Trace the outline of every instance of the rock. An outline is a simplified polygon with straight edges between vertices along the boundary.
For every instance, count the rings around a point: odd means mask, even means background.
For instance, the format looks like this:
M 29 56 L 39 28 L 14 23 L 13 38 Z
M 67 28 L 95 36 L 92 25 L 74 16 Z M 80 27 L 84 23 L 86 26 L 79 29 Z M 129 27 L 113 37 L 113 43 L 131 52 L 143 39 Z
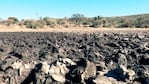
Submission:
M 140 84 L 140 82 L 134 81 L 133 84 Z
M 116 48 L 119 47 L 119 44 L 115 42 L 114 42 L 107 44 L 108 46 L 113 47 L 115 48 L 116 46 Z
M 22 61 L 18 61 L 14 62 L 11 66 L 13 69 L 17 69 L 19 71 L 19 75 L 22 76 L 22 71 L 24 70 L 23 66 Z
M 95 56 L 98 57 L 99 60 L 103 61 L 104 60 L 104 56 L 102 55 L 98 52 L 94 52 Z
M 139 39 L 143 39 L 144 37 L 144 35 L 142 34 L 137 34 L 137 36 Z
M 3 68 L 3 69 L 8 67 L 12 66 L 12 64 L 16 62 L 20 61 L 22 60 L 18 60 L 18 58 L 11 56 L 4 55 L 3 60 L 1 61 Z
M 135 72 L 132 70 L 126 68 L 125 66 L 121 65 L 119 66 L 115 69 L 110 71 L 106 74 L 105 75 L 105 76 L 110 77 L 112 77 L 120 81 L 123 81 L 131 83 L 134 79 L 135 77 Z
M 62 83 L 66 82 L 65 81 L 65 77 L 62 75 L 56 74 L 52 74 L 52 78 L 56 81 Z
M 108 68 L 106 67 L 105 62 L 101 62 L 103 61 L 99 62 L 100 63 L 96 64 L 97 72 L 96 73 L 101 76 L 102 76 L 108 72 Z
M 65 64 L 75 65 L 77 64 L 70 59 L 68 58 L 59 58 L 59 60 L 63 62 Z
M 117 63 L 112 60 L 108 63 L 105 63 L 106 66 L 108 70 L 112 70 L 116 68 L 117 68 Z
M 63 75 L 67 73 L 68 71 L 67 67 L 63 64 L 62 64 L 59 62 L 58 61 L 55 67 L 55 65 L 51 65 L 50 70 L 49 68 L 49 73 L 52 74 L 59 74 Z
M 46 84 L 51 84 L 52 83 L 52 79 L 53 78 L 50 77 L 46 78 L 45 83 Z
M 149 44 L 148 43 L 144 43 L 144 44 L 140 46 L 146 50 L 149 50 Z
M 56 64 L 52 64 L 49 70 L 49 73 L 55 81 L 63 83 L 65 82 L 65 77 L 66 73 L 70 72 L 69 71 L 65 64 L 58 61 L 57 60 Z
M 149 84 L 149 78 L 146 78 L 145 83 L 148 84 Z
M 19 84 L 55 84 L 59 83 L 72 84 L 79 84 L 83 83 L 90 84 L 93 80 L 98 84 L 104 83 L 108 84 L 112 83 L 116 84 L 121 83 L 122 80 L 126 84 L 147 84 L 149 79 L 149 38 L 147 30 L 140 34 L 138 32 L 122 34 L 125 32 L 114 32 L 108 31 L 110 32 L 101 32 L 85 34 L 79 33 L 80 34 L 72 33 L 41 33 L 37 32 L 29 33 L 0 33 L 0 84 L 4 83 L 7 84 L 14 84 L 12 83 Z M 103 34 L 100 36 L 98 35 Z
M 118 54 L 118 63 L 119 65 L 123 65 L 123 66 L 127 67 L 127 59 L 125 55 L 123 54 Z
M 0 53 L 4 52 L 4 49 L 0 48 Z
M 9 46 L 7 45 L 0 45 L 0 52 L 4 52 L 7 53 L 11 52 L 11 51 L 12 47 L 11 49 L 10 44 Z
M 7 84 L 4 82 L 0 82 L 0 84 Z
M 23 65 L 21 61 L 17 61 L 13 63 L 12 66 L 14 69 L 20 69 L 22 66 Z
M 68 81 L 69 79 L 69 83 L 85 83 L 89 80 L 91 80 L 89 79 L 96 76 L 96 65 L 94 63 L 87 60 L 83 58 L 77 59 L 80 60 L 76 63 L 78 64 L 74 66 L 70 66 L 70 68 L 68 69 L 70 69 L 69 73 L 66 74 L 66 77 Z
M 45 73 L 46 74 L 50 73 L 49 72 L 50 66 L 46 61 L 41 63 L 42 64 L 41 71 Z
M 122 39 L 124 40 L 122 41 L 128 41 L 130 39 L 126 37 Z
M 85 70 L 81 76 L 81 79 L 84 81 L 89 79 L 87 78 L 94 77 L 96 76 L 96 67 L 94 63 L 89 61 L 87 61 L 87 65 L 85 69 Z
M 139 63 L 145 65 L 149 65 L 149 55 L 144 55 L 144 57 L 143 55 L 139 61 Z
M 0 73 L 0 84 L 6 84 L 6 81 L 3 76 L 5 74 L 1 72 Z
M 83 66 L 72 66 L 68 69 L 70 69 L 69 73 L 67 73 L 65 77 L 66 77 L 67 81 L 65 82 L 72 83 L 81 83 L 82 81 L 82 80 L 81 76 L 84 71 L 85 71 Z
M 35 79 L 32 81 L 35 81 L 35 84 L 44 84 L 45 80 L 45 75 L 41 73 L 37 73 L 36 71 L 35 75 Z
M 96 63 L 97 71 L 102 71 L 107 70 L 107 68 L 105 64 L 105 62 L 101 61 L 97 64 Z
M 58 52 L 61 56 L 65 56 L 66 54 L 65 48 L 61 47 L 62 48 L 59 48 Z
M 9 54 L 18 58 L 21 59 L 23 58 L 23 55 L 18 51 L 13 51 L 9 53 Z M 18 54 L 18 52 L 19 52 L 19 53 Z
M 31 69 L 36 65 L 33 63 L 26 63 L 25 65 L 24 63 L 24 68 L 27 69 Z
M 129 51 L 130 50 L 126 48 L 124 49 L 119 49 L 119 53 L 121 53 L 127 55 Z
M 133 70 L 128 70 L 128 72 L 127 72 L 129 77 L 127 78 L 131 81 L 135 80 L 134 79 L 135 73 Z
M 21 61 L 17 61 L 15 62 L 10 66 L 14 69 L 17 69 L 19 71 L 19 75 L 22 76 L 22 74 L 27 73 L 29 73 L 30 70 L 34 68 L 35 64 L 35 62 L 31 63 L 27 63 L 25 64 Z
M 134 71 L 126 68 L 125 66 L 121 65 L 120 65 L 118 73 L 122 75 L 119 76 L 126 81 L 128 80 L 129 81 L 133 81 L 135 73 Z
M 36 84 L 43 84 L 43 82 L 41 80 L 37 79 Z
M 117 81 L 117 80 L 111 77 L 101 76 L 99 76 L 95 78 L 96 79 L 92 81 L 96 84 L 126 84 L 123 82 Z

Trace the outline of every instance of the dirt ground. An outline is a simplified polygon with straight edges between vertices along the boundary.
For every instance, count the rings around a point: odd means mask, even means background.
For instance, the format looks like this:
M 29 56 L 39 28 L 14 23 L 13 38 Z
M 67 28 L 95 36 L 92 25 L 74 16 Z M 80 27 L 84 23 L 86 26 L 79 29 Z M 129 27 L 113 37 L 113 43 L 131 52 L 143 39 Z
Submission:
M 121 29 L 111 28 L 112 29 L 106 28 L 93 29 L 87 28 L 86 29 L 80 28 L 70 28 L 72 29 L 64 28 L 60 29 L 56 28 L 55 29 L 51 28 L 45 29 L 35 29 L 37 30 L 32 29 L 8 28 L 9 29 L 0 28 L 0 84 L 60 84 L 149 84 L 149 29 L 138 29 L 132 28 L 134 29 L 126 28 Z
M 123 32 L 121 33 L 125 32 L 123 33 L 127 32 L 125 33 L 132 32 L 144 32 L 149 31 L 149 28 L 49 28 L 35 29 L 23 28 L 17 27 L 13 28 L 9 28 L 4 26 L 0 26 L 0 32 L 73 32 L 82 33 L 86 33 L 101 32 L 121 32 L 119 33 Z

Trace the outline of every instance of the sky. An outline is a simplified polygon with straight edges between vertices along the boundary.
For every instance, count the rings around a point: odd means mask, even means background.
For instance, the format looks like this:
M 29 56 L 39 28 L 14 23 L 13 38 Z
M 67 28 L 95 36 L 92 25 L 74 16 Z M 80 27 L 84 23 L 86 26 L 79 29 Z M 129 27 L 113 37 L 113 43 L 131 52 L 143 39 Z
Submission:
M 121 16 L 137 14 L 145 14 L 149 13 L 149 0 L 0 0 L 0 18 L 3 19 L 10 17 L 16 17 L 22 19 L 30 18 L 30 19 L 48 16 L 49 17 L 60 18 L 67 17 L 71 17 L 72 14 L 78 14 L 76 13 L 83 14 L 88 17 L 99 16 L 104 16 L 108 17 L 113 16 Z

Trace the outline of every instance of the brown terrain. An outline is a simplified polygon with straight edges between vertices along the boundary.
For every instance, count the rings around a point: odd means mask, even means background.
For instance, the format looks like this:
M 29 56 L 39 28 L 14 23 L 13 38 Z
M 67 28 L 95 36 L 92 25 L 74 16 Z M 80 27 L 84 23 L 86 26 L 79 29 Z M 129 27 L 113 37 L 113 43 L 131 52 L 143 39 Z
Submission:
M 149 84 L 149 29 L 139 28 L 49 28 L 37 29 L 19 28 L 15 27 L 15 28 L 0 27 L 0 84 Z
M 125 33 L 130 32 L 145 32 L 149 31 L 149 28 L 92 28 L 88 27 L 82 28 L 84 27 L 80 28 L 76 27 L 77 28 L 48 28 L 50 27 L 45 28 L 35 29 L 25 28 L 21 28 L 18 26 L 19 27 L 16 26 L 11 28 L 7 26 L 1 26 L 0 24 L 0 32 L 72 32 L 87 33 L 102 32 L 118 32 L 123 33 L 127 32 Z

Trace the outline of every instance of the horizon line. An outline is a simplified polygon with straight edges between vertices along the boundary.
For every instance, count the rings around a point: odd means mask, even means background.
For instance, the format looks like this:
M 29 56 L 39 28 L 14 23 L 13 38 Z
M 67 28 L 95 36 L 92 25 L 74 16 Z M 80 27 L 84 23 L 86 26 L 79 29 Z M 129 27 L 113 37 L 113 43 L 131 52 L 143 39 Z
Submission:
M 26 19 L 24 20 L 28 19 L 31 20 L 29 19 L 37 20 L 41 18 L 47 17 L 57 19 L 62 19 L 66 17 L 67 18 L 72 18 L 70 17 L 74 14 L 81 14 L 83 13 L 74 13 L 72 14 L 71 15 L 71 16 L 57 17 L 46 16 L 42 16 L 38 15 L 39 16 L 35 15 L 37 17 L 33 17 L 27 18 L 29 17 L 24 18 L 20 18 L 16 16 L 10 16 L 3 18 L 0 17 L 0 20 L 6 20 L 10 17 L 14 17 L 20 20 Z M 106 17 L 124 17 L 136 15 L 145 15 L 149 14 L 149 13 L 138 13 L 136 14 L 130 14 L 126 15 L 128 14 L 124 15 L 117 15 L 107 16 L 101 15 L 91 16 L 87 16 L 84 14 L 83 14 L 85 17 L 92 18 L 97 16 Z

